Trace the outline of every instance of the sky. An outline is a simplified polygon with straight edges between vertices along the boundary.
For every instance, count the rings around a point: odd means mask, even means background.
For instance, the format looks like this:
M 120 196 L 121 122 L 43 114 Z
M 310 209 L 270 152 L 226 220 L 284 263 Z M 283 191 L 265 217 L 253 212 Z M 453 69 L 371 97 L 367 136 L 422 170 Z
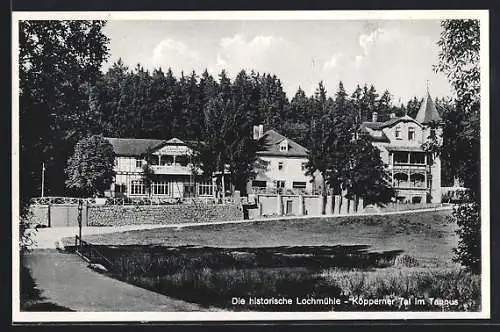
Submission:
M 299 86 L 310 96 L 320 81 L 324 82 L 329 95 L 334 95 L 340 80 L 349 94 L 354 90 L 357 84 L 373 84 L 380 95 L 386 88 L 392 95 L 394 104 L 405 103 L 414 96 L 423 97 L 428 84 L 432 97 L 443 97 L 452 96 L 452 90 L 445 76 L 434 72 L 432 67 L 438 62 L 439 48 L 437 44 L 441 30 L 439 20 L 421 20 L 214 20 L 130 21 L 109 20 L 104 32 L 110 39 L 110 56 L 108 62 L 102 66 L 104 71 L 120 58 L 131 68 L 139 64 L 150 70 L 160 67 L 165 70 L 170 66 L 177 78 L 182 71 L 189 73 L 193 70 L 200 75 L 206 68 L 215 78 L 224 68 L 232 79 L 242 69 L 275 74 L 280 79 L 289 99 L 294 96 Z

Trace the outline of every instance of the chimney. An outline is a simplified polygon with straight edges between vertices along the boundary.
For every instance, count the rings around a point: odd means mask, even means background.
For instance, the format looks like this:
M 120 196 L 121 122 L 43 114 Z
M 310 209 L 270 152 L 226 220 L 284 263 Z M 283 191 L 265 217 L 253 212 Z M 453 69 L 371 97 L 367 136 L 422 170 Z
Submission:
M 262 124 L 260 125 L 254 125 L 253 128 L 253 139 L 255 140 L 259 140 L 263 135 L 263 126 Z
M 377 112 L 373 112 L 372 115 L 372 122 L 377 122 L 378 117 L 378 113 Z
M 391 112 L 390 115 L 390 117 L 391 119 L 396 117 L 396 116 L 395 112 Z

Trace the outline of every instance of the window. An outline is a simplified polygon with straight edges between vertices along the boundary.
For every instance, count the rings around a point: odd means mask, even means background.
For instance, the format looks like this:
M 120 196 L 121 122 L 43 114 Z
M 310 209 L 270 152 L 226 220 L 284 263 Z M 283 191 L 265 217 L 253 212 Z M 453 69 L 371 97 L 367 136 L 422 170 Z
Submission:
M 141 159 L 137 159 L 137 157 L 135 161 L 136 167 L 137 168 L 141 168 L 142 166 L 143 160 Z
M 254 180 L 252 182 L 252 187 L 266 188 L 267 187 L 267 183 L 266 181 L 262 181 Z
M 198 184 L 198 195 L 201 196 L 213 196 L 213 186 L 211 182 L 210 181 L 206 181 Z
M 114 161 L 114 166 L 117 167 L 118 165 L 118 158 L 115 158 Z
M 412 152 L 414 153 L 410 153 L 410 163 L 415 164 L 425 164 L 425 154 L 421 152 Z
M 281 142 L 280 145 L 280 150 L 281 152 L 285 152 L 288 151 L 288 144 L 287 140 L 285 140 Z
M 124 184 L 115 184 L 115 193 L 125 193 L 127 192 L 126 185 Z
M 276 187 L 279 188 L 284 188 L 285 186 L 285 181 L 279 180 L 277 180 L 276 183 Z
M 295 182 L 295 180 L 292 184 L 292 187 L 296 189 L 305 189 L 306 187 L 306 182 Z
M 142 181 L 143 180 L 135 180 L 131 181 L 131 188 L 130 186 L 131 191 L 131 195 L 142 195 L 146 193 L 145 191 L 145 187 Z
M 393 159 L 395 164 L 402 163 L 408 163 L 408 152 L 396 151 L 394 154 Z
M 282 170 L 284 166 L 284 162 L 278 162 L 278 170 Z
M 401 139 L 401 129 L 398 125 L 395 129 L 395 138 L 400 139 Z
M 415 138 L 415 129 L 411 127 L 409 128 L 408 129 L 408 140 L 414 140 Z
M 157 181 L 159 182 L 154 182 L 151 184 L 152 190 L 153 195 L 168 195 L 169 193 L 169 183 L 166 181 Z
M 303 162 L 305 163 L 301 163 L 301 169 L 302 171 L 306 171 L 306 167 L 307 163 Z
M 413 197 L 412 198 L 412 204 L 420 204 L 422 201 L 422 197 L 420 196 L 415 196 Z

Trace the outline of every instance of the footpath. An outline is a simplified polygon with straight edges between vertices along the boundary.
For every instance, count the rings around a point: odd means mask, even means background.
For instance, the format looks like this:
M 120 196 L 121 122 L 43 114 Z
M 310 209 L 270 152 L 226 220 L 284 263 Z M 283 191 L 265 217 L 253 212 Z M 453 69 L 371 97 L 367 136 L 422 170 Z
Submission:
M 54 249 L 46 249 L 44 250 L 36 250 L 26 255 L 25 264 L 30 270 L 33 278 L 45 301 L 80 312 L 105 312 L 109 311 L 148 312 L 208 311 L 209 309 L 203 308 L 198 305 L 175 299 L 114 279 L 87 268 L 87 264 L 76 254 L 60 252 Z

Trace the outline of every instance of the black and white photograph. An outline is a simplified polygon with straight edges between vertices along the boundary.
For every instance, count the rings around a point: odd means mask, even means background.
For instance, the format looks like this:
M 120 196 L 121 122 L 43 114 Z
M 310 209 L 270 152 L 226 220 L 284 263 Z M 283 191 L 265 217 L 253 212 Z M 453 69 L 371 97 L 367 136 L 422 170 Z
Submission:
M 118 321 L 217 321 L 385 319 L 477 319 L 490 317 L 489 180 L 489 51 L 488 11 L 484 10 L 380 11 L 141 12 L 12 12 L 13 103 L 12 118 L 12 237 L 13 321 L 24 322 Z

